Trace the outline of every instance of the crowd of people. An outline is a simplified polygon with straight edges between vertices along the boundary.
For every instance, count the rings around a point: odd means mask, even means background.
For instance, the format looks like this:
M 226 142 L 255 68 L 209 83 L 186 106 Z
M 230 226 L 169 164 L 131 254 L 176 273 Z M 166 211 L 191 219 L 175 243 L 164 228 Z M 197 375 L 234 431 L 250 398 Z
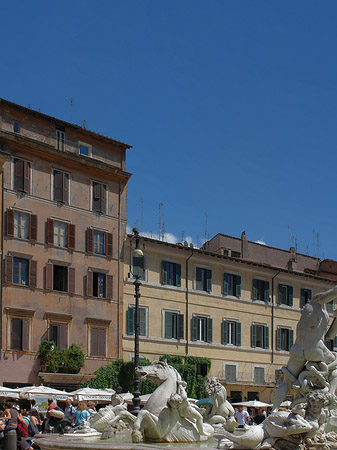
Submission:
M 70 431 L 75 428 L 80 426 L 97 412 L 94 402 L 79 402 L 75 407 L 70 398 L 66 399 L 63 409 L 51 398 L 48 398 L 48 410 L 45 415 L 40 411 L 36 401 L 31 399 L 30 409 L 20 409 L 18 401 L 7 401 L 0 413 L 0 440 L 2 440 L 9 431 L 16 430 L 18 441 L 18 447 L 21 450 L 33 450 L 33 438 L 35 435 L 43 432 L 48 433 L 52 432 L 62 434 L 66 431 Z
M 268 408 L 267 411 L 263 410 L 262 408 L 258 408 L 254 410 L 250 409 L 246 410 L 242 406 L 238 406 L 235 413 L 234 417 L 238 424 L 238 428 L 245 428 L 246 425 L 257 425 L 261 424 L 270 413 L 271 409 L 272 408 Z

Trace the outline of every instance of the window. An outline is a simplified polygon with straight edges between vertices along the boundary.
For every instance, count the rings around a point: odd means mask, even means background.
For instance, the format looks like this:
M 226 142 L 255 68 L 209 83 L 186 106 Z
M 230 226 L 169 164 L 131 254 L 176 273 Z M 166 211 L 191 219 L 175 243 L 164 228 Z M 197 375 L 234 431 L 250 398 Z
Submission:
M 87 273 L 86 280 L 86 295 L 92 297 L 111 299 L 113 298 L 113 277 L 102 272 L 89 269 Z
M 302 308 L 304 307 L 307 302 L 311 300 L 312 296 L 312 292 L 311 289 L 301 288 L 300 306 Z
M 29 214 L 13 210 L 14 209 L 8 209 L 6 212 L 6 235 L 10 237 L 14 237 L 20 239 L 28 239 L 33 241 L 37 241 L 37 215 Z
M 57 128 L 56 129 L 56 146 L 57 150 L 64 151 L 65 149 L 65 131 L 61 129 Z
M 86 231 L 86 251 L 89 253 L 93 253 L 107 256 L 112 258 L 113 252 L 113 237 L 112 233 L 108 233 L 103 231 L 96 230 L 89 227 Z
M 278 327 L 276 332 L 277 336 L 277 343 L 276 341 L 277 346 L 277 350 L 289 351 L 291 347 L 293 344 L 293 330 L 288 328 L 286 328 Z
M 289 306 L 293 306 L 293 287 L 289 285 L 283 284 L 279 284 L 279 304 L 281 305 L 283 304 Z
M 251 329 L 251 346 L 254 348 L 263 348 L 265 349 L 269 348 L 269 328 L 265 325 L 256 324 L 252 324 Z
M 53 172 L 53 199 L 56 201 L 68 204 L 69 202 L 69 174 L 66 173 L 61 171 L 55 170 Z
M 54 245 L 58 247 L 71 249 L 71 250 L 75 249 L 75 225 L 58 221 L 48 218 L 46 228 L 46 243 L 49 245 Z
M 254 367 L 254 380 L 255 384 L 264 385 L 265 383 L 265 371 L 263 367 Z
M 233 320 L 224 320 L 222 323 L 222 344 L 240 346 L 241 344 L 241 323 L 237 321 Z
M 25 351 L 29 351 L 29 326 L 30 322 L 28 318 L 23 318 L 11 317 L 10 322 L 10 349 L 13 350 Z
M 164 334 L 166 339 L 183 339 L 184 337 L 184 315 L 175 312 L 165 311 L 165 324 L 164 326 L 165 332 Z
M 144 256 L 140 257 L 132 257 L 133 267 L 133 271 L 132 273 L 134 277 L 137 276 L 138 276 L 140 280 L 145 280 L 145 261 Z
M 53 290 L 62 292 L 75 293 L 75 269 L 62 264 L 47 263 L 45 270 L 45 288 L 48 290 Z
M 253 281 L 253 300 L 259 300 L 269 302 L 269 281 L 254 278 Z
M 31 166 L 29 162 L 20 159 L 14 158 L 14 182 L 13 184 L 14 190 L 23 192 L 28 193 L 30 193 L 30 168 Z
M 236 365 L 225 364 L 225 375 L 226 383 L 235 383 L 237 378 L 236 373 Z
M 93 182 L 92 185 L 92 210 L 98 212 L 105 214 L 106 212 L 106 200 L 107 186 L 104 184 L 97 182 Z
M 33 260 L 29 259 L 14 257 L 11 255 L 6 255 L 5 262 L 5 277 L 6 283 L 11 283 L 23 286 L 27 286 L 36 287 L 37 275 L 37 262 Z
M 63 323 L 51 322 L 49 328 L 49 339 L 50 341 L 54 341 L 58 348 L 59 349 L 67 349 L 68 347 L 68 325 L 67 323 Z
M 107 329 L 104 327 L 97 327 L 91 326 L 90 329 L 90 356 L 98 356 L 105 357 L 106 355 L 106 345 Z
M 228 295 L 240 297 L 241 295 L 241 276 L 227 273 L 224 273 L 224 295 Z
M 212 319 L 207 317 L 201 316 L 193 316 L 192 319 L 192 340 L 195 341 L 209 342 L 210 344 L 212 341 Z
M 147 334 L 146 319 L 146 308 L 142 307 L 139 307 L 139 335 L 142 336 L 146 336 Z M 134 334 L 135 330 L 135 313 L 136 311 L 134 306 L 129 306 L 128 311 L 128 322 L 127 320 L 128 326 L 128 334 L 130 335 Z
M 79 154 L 82 155 L 87 156 L 91 156 L 92 154 L 92 146 L 89 144 L 85 144 L 87 143 L 80 142 L 79 145 Z
M 181 265 L 179 264 L 163 260 L 162 263 L 162 284 L 180 287 L 181 285 Z
M 13 130 L 15 133 L 19 133 L 20 131 L 20 125 L 19 121 L 15 120 L 13 120 Z
M 211 292 L 212 288 L 212 271 L 208 269 L 199 267 L 196 267 L 196 289 L 208 292 Z

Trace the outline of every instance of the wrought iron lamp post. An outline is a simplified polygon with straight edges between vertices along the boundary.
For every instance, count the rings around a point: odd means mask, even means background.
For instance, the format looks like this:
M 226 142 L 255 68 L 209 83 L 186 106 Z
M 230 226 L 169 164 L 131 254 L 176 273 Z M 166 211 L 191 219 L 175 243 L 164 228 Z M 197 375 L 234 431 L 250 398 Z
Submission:
M 139 333 L 140 329 L 139 312 L 139 308 L 140 288 L 141 284 L 140 280 L 141 276 L 138 270 L 134 270 L 133 275 L 135 279 L 134 283 L 135 289 L 135 304 L 134 327 L 134 364 L 136 370 L 139 364 Z M 133 407 L 132 414 L 137 415 L 140 410 L 140 399 L 139 382 L 139 378 L 135 370 L 134 377 Z M 132 253 L 134 259 L 143 257 L 143 251 L 139 247 L 139 232 L 138 228 L 133 228 L 133 232 L 135 241 L 135 248 Z

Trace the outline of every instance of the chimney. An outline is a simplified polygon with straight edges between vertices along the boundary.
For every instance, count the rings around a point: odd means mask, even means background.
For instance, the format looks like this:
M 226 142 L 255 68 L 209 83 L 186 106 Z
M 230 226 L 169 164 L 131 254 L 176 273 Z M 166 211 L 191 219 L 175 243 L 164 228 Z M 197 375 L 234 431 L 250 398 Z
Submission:
M 287 264 L 287 267 L 289 271 L 292 271 L 297 270 L 297 257 L 296 252 L 294 247 L 290 247 L 289 251 L 290 253 L 290 258 Z
M 241 257 L 244 258 L 248 258 L 248 242 L 245 231 L 243 231 L 241 235 Z

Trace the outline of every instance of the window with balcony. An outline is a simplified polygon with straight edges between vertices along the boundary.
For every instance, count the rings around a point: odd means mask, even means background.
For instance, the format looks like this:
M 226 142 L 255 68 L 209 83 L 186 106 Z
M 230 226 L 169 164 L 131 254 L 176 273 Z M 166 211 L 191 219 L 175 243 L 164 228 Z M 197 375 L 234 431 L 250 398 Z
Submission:
M 279 287 L 279 304 L 282 305 L 293 306 L 293 286 L 285 284 L 281 284 L 280 282 Z
M 269 347 L 269 329 L 266 325 L 258 324 L 252 324 L 251 329 L 251 344 L 252 348 L 259 348 L 268 349 Z
M 278 350 L 285 351 L 289 351 L 291 347 L 293 344 L 293 330 L 289 328 L 282 327 L 278 327 L 276 331 L 276 349 Z
M 49 327 L 49 339 L 50 341 L 54 341 L 58 348 L 59 349 L 67 349 L 68 347 L 68 323 L 67 323 L 50 322 Z
M 199 290 L 209 292 L 213 291 L 212 290 L 212 270 L 205 268 L 200 267 L 196 267 L 196 289 Z
M 241 324 L 239 321 L 227 319 L 222 321 L 222 344 L 227 345 L 241 346 Z
M 14 181 L 13 186 L 15 191 L 23 192 L 29 194 L 30 192 L 30 176 L 31 166 L 30 162 L 20 159 L 14 157 Z
M 257 300 L 269 302 L 269 281 L 264 280 L 255 278 L 253 280 L 253 300 L 255 301 Z
M 146 336 L 147 334 L 146 312 L 147 311 L 145 307 L 139 307 L 139 335 L 142 336 Z M 128 326 L 127 331 L 129 335 L 133 335 L 135 331 L 135 313 L 136 311 L 134 306 L 129 306 L 128 309 L 127 318 L 127 322 Z
M 92 210 L 103 214 L 106 214 L 107 190 L 107 186 L 105 184 L 97 182 L 92 182 Z
M 165 311 L 164 322 L 164 330 L 165 330 L 164 334 L 165 338 L 170 339 L 184 339 L 184 315 L 176 312 Z
M 180 287 L 181 285 L 181 265 L 177 263 L 167 261 L 163 260 L 162 263 L 162 284 Z
M 54 170 L 53 173 L 53 200 L 59 202 L 67 204 L 69 203 L 69 178 L 70 180 L 69 174 L 58 170 Z
M 224 273 L 224 295 L 228 295 L 240 297 L 241 295 L 241 276 L 228 273 Z
M 192 317 L 192 340 L 194 341 L 198 341 L 211 343 L 212 341 L 212 318 L 196 315 Z

